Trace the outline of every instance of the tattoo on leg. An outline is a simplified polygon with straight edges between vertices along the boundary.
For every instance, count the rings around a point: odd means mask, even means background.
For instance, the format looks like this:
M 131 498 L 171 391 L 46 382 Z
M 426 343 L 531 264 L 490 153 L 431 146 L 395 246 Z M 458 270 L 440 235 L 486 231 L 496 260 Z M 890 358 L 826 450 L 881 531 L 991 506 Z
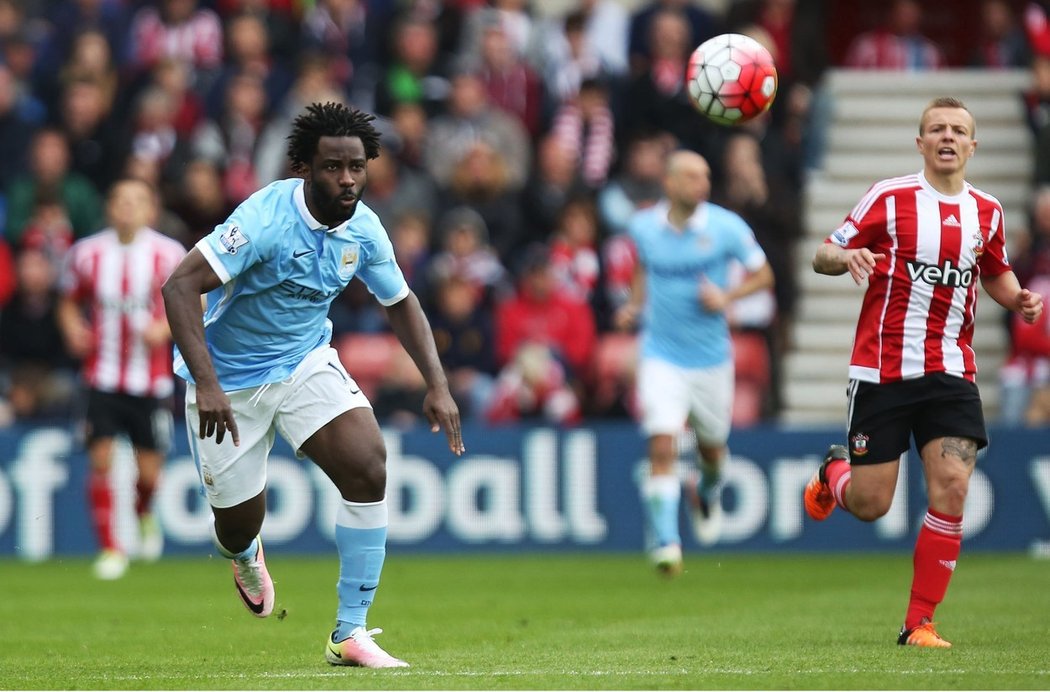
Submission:
M 942 440 L 942 458 L 951 455 L 956 456 L 962 460 L 966 465 L 974 465 L 976 460 L 977 445 L 975 441 L 969 438 L 947 437 Z

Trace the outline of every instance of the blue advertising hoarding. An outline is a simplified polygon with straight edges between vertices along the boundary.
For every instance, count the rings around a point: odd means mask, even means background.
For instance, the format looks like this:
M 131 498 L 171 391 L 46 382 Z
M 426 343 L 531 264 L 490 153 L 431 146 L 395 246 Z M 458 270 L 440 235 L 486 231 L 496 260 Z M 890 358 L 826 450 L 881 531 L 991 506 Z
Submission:
M 560 551 L 633 551 L 644 546 L 638 479 L 645 468 L 645 441 L 632 423 L 619 423 L 560 429 L 545 427 L 469 427 L 464 431 L 468 452 L 459 459 L 449 453 L 443 436 L 421 428 L 405 431 L 384 429 L 388 452 L 389 544 L 397 552 Z M 724 531 L 716 551 L 831 551 L 854 550 L 910 551 L 926 506 L 920 466 L 913 451 L 903 466 L 892 510 L 876 523 L 864 524 L 840 511 L 821 525 L 805 517 L 800 494 L 828 444 L 841 438 L 841 430 L 790 431 L 760 428 L 735 432 L 731 440 L 733 458 L 726 470 Z M 87 458 L 69 429 L 58 427 L 16 427 L 0 431 L 0 555 L 38 561 L 56 555 L 90 554 L 96 550 L 87 509 L 85 483 Z M 981 454 L 963 522 L 967 550 L 1050 550 L 1050 431 L 992 429 L 992 446 Z M 268 470 L 269 513 L 263 530 L 269 552 L 330 552 L 338 496 L 326 477 L 307 460 L 299 460 L 279 437 Z M 154 505 L 166 536 L 166 554 L 202 554 L 210 551 L 209 509 L 199 493 L 199 479 L 185 437 L 178 437 Z M 136 541 L 132 511 L 134 467 L 127 447 L 122 445 L 113 475 L 118 507 L 118 536 L 133 553 Z M 691 471 L 691 442 L 683 437 L 682 475 Z M 698 550 L 683 511 L 682 530 L 686 550 Z

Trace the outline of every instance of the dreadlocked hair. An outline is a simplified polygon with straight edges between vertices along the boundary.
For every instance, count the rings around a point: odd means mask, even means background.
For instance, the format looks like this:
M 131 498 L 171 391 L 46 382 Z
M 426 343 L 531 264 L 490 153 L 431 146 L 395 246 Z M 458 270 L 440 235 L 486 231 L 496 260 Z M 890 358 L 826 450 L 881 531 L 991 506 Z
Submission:
M 304 113 L 296 117 L 288 141 L 287 154 L 293 171 L 300 171 L 308 167 L 317 150 L 319 139 L 324 136 L 337 137 L 358 137 L 362 141 L 367 159 L 376 159 L 380 152 L 380 135 L 372 124 L 375 116 L 335 102 L 309 104 Z

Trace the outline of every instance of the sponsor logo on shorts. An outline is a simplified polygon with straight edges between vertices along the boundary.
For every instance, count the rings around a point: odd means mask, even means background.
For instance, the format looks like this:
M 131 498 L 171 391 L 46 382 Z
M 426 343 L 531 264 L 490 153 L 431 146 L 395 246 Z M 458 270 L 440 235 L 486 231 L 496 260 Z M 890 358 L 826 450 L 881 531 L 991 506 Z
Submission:
M 868 452 L 868 445 L 869 437 L 863 433 L 859 433 L 854 435 L 851 441 L 851 454 L 855 456 L 865 456 Z
M 213 477 L 209 469 L 203 467 L 202 471 L 202 475 L 204 484 L 210 487 L 214 487 L 214 482 Z

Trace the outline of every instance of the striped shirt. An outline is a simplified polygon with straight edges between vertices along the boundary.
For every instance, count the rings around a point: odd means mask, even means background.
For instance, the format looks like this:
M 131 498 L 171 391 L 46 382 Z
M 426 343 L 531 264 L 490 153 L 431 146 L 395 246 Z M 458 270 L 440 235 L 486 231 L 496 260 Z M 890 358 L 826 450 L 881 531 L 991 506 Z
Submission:
M 878 182 L 868 191 L 837 230 L 826 241 L 847 249 L 868 248 L 872 253 L 885 253 L 869 279 L 857 326 L 849 373 L 851 379 L 885 383 L 942 372 L 974 381 L 977 368 L 972 343 L 977 297 L 977 282 L 982 273 L 992 276 L 1011 270 L 1005 247 L 1003 211 L 998 200 L 966 183 L 962 192 L 953 196 L 939 193 L 921 173 Z
M 197 69 L 214 69 L 221 65 L 223 57 L 223 31 L 220 17 L 209 8 L 199 8 L 189 17 L 174 24 L 168 23 L 156 7 L 146 6 L 140 9 L 133 18 L 130 30 L 130 49 L 132 62 L 138 66 L 151 68 L 164 58 L 171 58 L 185 62 Z
M 161 286 L 186 253 L 180 243 L 152 229 L 143 228 L 128 245 L 121 243 L 115 230 L 109 228 L 74 243 L 67 255 L 61 286 L 63 293 L 87 309 L 93 337 L 93 347 L 83 363 L 83 376 L 87 385 L 96 390 L 141 396 L 162 397 L 172 393 L 173 382 L 170 344 L 148 347 L 143 339 L 143 332 L 152 322 L 165 317 Z

